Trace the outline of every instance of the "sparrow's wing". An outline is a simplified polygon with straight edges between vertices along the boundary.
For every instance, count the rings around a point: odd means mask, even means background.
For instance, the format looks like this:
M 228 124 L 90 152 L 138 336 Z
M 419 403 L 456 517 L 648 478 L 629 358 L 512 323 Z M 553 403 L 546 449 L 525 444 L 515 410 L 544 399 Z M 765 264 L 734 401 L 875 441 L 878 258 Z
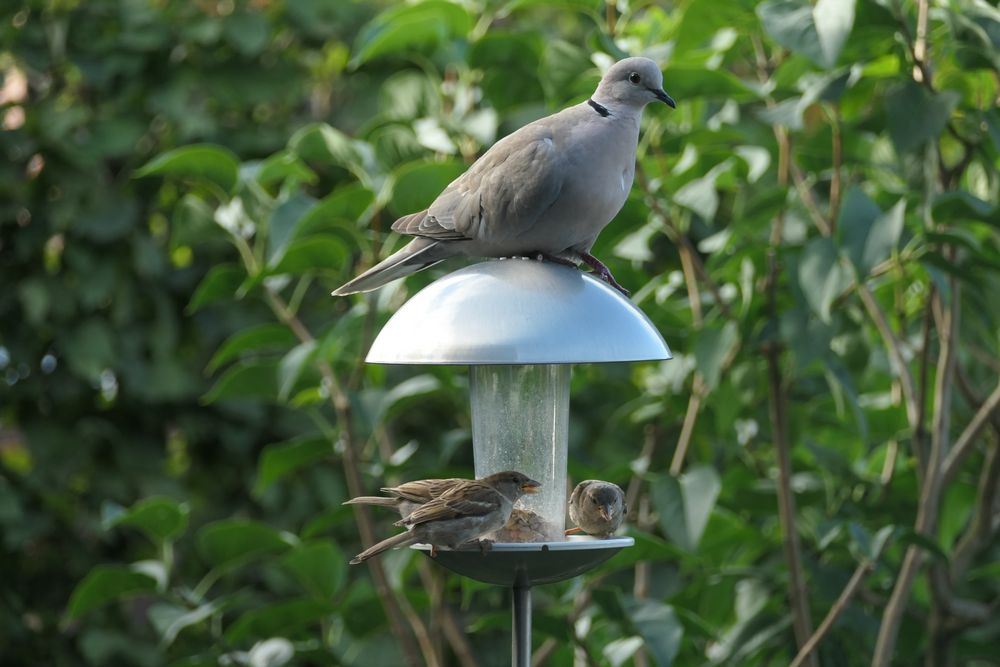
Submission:
M 465 481 L 464 483 L 454 486 L 442 495 L 422 505 L 397 524 L 410 526 L 435 521 L 465 517 L 482 516 L 497 510 L 502 504 L 502 497 L 492 486 L 475 481 Z
M 391 226 L 394 231 L 441 241 L 477 240 L 501 244 L 507 239 L 513 239 L 532 227 L 559 197 L 567 169 L 556 148 L 558 126 L 549 117 L 525 126 L 496 143 L 461 176 L 451 183 L 434 201 L 427 210 L 400 218 Z
M 416 480 L 394 487 L 385 487 L 382 491 L 393 496 L 416 503 L 424 503 L 440 495 L 462 480 L 454 478 L 440 479 Z

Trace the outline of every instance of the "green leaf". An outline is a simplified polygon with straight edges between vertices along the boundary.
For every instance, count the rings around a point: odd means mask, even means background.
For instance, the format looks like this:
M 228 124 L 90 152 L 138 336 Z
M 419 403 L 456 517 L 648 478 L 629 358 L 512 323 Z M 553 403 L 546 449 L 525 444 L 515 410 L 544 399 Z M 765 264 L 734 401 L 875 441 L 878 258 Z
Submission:
M 472 29 L 472 18 L 465 8 L 457 4 L 440 0 L 427 0 L 420 3 L 394 6 L 380 13 L 361 30 L 355 43 L 352 63 L 355 67 L 380 56 L 403 52 L 409 52 L 421 47 L 436 45 L 452 37 L 463 36 Z
M 814 6 L 804 0 L 770 0 L 757 6 L 757 13 L 766 32 L 779 44 L 806 57 L 827 70 L 835 65 L 854 23 L 855 0 L 819 0 Z
M 772 39 L 782 46 L 802 55 L 821 65 L 825 64 L 826 60 L 814 22 L 812 6 L 803 0 L 769 0 L 757 6 L 757 13 L 765 30 Z
M 235 11 L 223 20 L 223 34 L 227 41 L 238 51 L 245 56 L 253 57 L 259 54 L 266 47 L 270 34 L 269 25 L 265 15 L 258 11 Z
M 319 620 L 335 612 L 336 608 L 331 601 L 323 601 L 304 597 L 255 608 L 245 613 L 225 631 L 225 637 L 229 642 L 238 643 L 252 638 L 282 635 L 286 636 L 300 634 L 303 629 L 318 624 Z
M 258 462 L 256 482 L 254 488 L 254 493 L 260 495 L 275 482 L 298 469 L 325 459 L 332 455 L 332 445 L 326 438 L 304 437 L 284 442 L 267 445 L 262 452 Z
M 230 519 L 215 522 L 207 525 L 198 532 L 198 546 L 201 554 L 207 563 L 213 567 L 227 567 L 247 562 L 264 555 L 282 552 L 290 549 L 290 543 L 279 532 L 264 524 L 254 521 L 242 519 Z
M 445 161 L 419 161 L 406 164 L 394 172 L 394 185 L 390 202 L 390 208 L 398 216 L 422 210 L 429 206 L 442 190 L 465 171 L 466 166 L 458 160 L 449 160 Z
M 628 619 L 643 640 L 658 667 L 671 667 L 679 650 L 684 633 L 684 629 L 672 607 L 661 602 L 649 600 L 638 600 L 635 605 L 628 606 Z
M 206 305 L 234 297 L 236 293 L 246 276 L 246 272 L 241 266 L 233 264 L 226 264 L 212 267 L 195 290 L 186 308 L 187 313 L 192 314 Z
M 308 594 L 330 600 L 339 589 L 346 573 L 345 558 L 336 544 L 329 540 L 322 540 L 306 544 L 301 544 L 282 558 L 281 564 L 289 571 Z
M 350 250 L 345 246 L 345 241 L 341 238 L 330 235 L 314 236 L 296 240 L 289 243 L 280 260 L 269 270 L 273 275 L 288 274 L 298 275 L 315 271 L 323 271 L 338 272 L 347 267 L 350 257 Z
M 78 618 L 86 612 L 118 599 L 145 592 L 152 592 L 156 590 L 157 582 L 153 577 L 136 571 L 128 567 L 111 565 L 99 565 L 92 569 L 74 590 L 68 603 L 68 613 L 70 618 Z
M 285 182 L 314 184 L 318 179 L 318 175 L 291 151 L 281 151 L 265 159 L 260 165 L 254 177 L 260 185 L 267 186 Z
M 284 351 L 294 344 L 297 339 L 286 326 L 277 324 L 262 324 L 244 330 L 232 335 L 223 343 L 210 360 L 206 368 L 207 372 L 212 373 L 224 364 L 245 352 Z
M 288 143 L 289 148 L 302 159 L 318 163 L 339 165 L 346 168 L 355 170 L 363 167 L 366 161 L 362 151 L 363 144 L 350 138 L 342 132 L 325 123 L 315 123 L 303 127 L 294 133 Z
M 354 224 L 364 215 L 375 200 L 375 194 L 360 184 L 355 183 L 338 189 L 331 194 L 321 200 L 303 216 L 295 230 L 295 234 L 303 236 L 342 227 L 339 223 L 346 221 Z
M 719 177 L 730 170 L 733 164 L 731 160 L 727 159 L 711 169 L 703 176 L 688 182 L 676 191 L 672 198 L 675 203 L 691 210 L 708 222 L 713 220 L 718 209 L 719 199 L 716 189 L 716 183 Z
M 114 364 L 117 357 L 115 340 L 111 329 L 104 320 L 94 317 L 84 321 L 77 327 L 69 331 L 62 345 L 68 364 L 75 374 L 92 382 L 98 382 L 102 372 Z
M 744 83 L 731 73 L 721 70 L 713 70 L 683 66 L 671 67 L 664 72 L 664 89 L 678 102 L 700 98 L 722 98 L 740 101 L 757 97 Z
M 927 141 L 937 138 L 944 129 L 952 112 L 959 100 L 959 94 L 953 91 L 944 91 L 934 94 L 916 82 L 909 80 L 892 88 L 886 96 L 887 122 L 890 136 L 897 150 L 901 153 L 915 151 L 923 146 Z
M 202 622 L 210 618 L 222 609 L 226 605 L 224 601 L 213 600 L 213 601 L 200 605 L 193 609 L 167 603 L 158 603 L 150 607 L 148 614 L 150 622 L 159 634 L 163 645 L 168 646 L 172 644 L 180 632 L 184 629 Z
M 694 468 L 677 478 L 670 476 L 657 476 L 652 481 L 652 499 L 658 513 L 660 525 L 673 542 L 685 550 L 694 551 L 697 547 L 721 489 L 721 483 L 715 470 L 707 465 Z
M 235 155 L 227 149 L 220 146 L 205 144 L 198 144 L 182 147 L 163 153 L 135 171 L 136 178 L 157 175 L 176 176 L 188 179 L 209 181 L 219 186 L 226 192 L 231 192 L 238 181 L 239 164 Z
M 813 20 L 817 33 L 823 65 L 829 68 L 835 64 L 853 26 L 855 13 L 855 0 L 818 0 L 812 10 Z
M 221 400 L 244 399 L 254 399 L 273 400 L 277 393 L 277 377 L 278 361 L 268 360 L 241 361 L 228 368 L 201 400 L 204 404 L 210 404 Z
M 824 237 L 814 239 L 807 244 L 798 265 L 798 278 L 802 292 L 811 309 L 819 315 L 823 322 L 829 323 L 831 319 L 831 305 L 852 283 L 850 272 L 841 264 L 837 251 L 831 239 Z
M 866 277 L 875 265 L 887 258 L 898 243 L 903 227 L 905 208 L 905 199 L 901 199 L 888 213 L 883 214 L 876 204 L 859 188 L 853 186 L 847 193 L 841 208 L 837 226 L 841 244 L 862 279 Z
M 739 335 L 738 328 L 735 322 L 730 321 L 720 328 L 707 327 L 700 332 L 695 342 L 694 353 L 696 367 L 702 374 L 708 389 L 713 389 L 719 384 L 723 363 L 739 343 Z
M 301 221 L 316 205 L 316 199 L 300 193 L 296 194 L 279 204 L 274 210 L 271 215 L 268 227 L 268 240 L 267 263 L 272 266 L 278 263 L 283 257 L 289 242 L 295 234 L 296 228 Z
M 137 528 L 142 531 L 155 542 L 162 542 L 171 540 L 183 533 L 187 526 L 189 509 L 187 505 L 165 497 L 152 497 L 140 501 L 127 510 L 119 514 L 106 524 L 106 528 L 117 526 L 128 526 Z
M 316 340 L 310 340 L 300 344 L 288 352 L 281 360 L 278 369 L 278 401 L 286 402 L 291 392 L 307 364 L 313 359 L 316 348 Z
M 933 216 L 936 221 L 958 223 L 968 221 L 981 221 L 1000 226 L 1000 218 L 997 206 L 982 200 L 965 191 L 942 192 L 933 199 Z

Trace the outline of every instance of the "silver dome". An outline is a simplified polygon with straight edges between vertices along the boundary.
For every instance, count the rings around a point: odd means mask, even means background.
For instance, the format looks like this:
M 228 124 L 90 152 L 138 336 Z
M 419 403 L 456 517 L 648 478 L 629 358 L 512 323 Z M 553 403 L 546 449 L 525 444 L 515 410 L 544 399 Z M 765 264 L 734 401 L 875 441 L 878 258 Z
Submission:
M 616 362 L 670 359 L 669 347 L 647 317 L 635 305 L 605 283 L 575 268 L 527 259 L 506 259 L 482 262 L 444 276 L 414 295 L 391 317 L 373 343 L 366 360 L 371 363 L 472 365 L 487 364 L 544 364 Z

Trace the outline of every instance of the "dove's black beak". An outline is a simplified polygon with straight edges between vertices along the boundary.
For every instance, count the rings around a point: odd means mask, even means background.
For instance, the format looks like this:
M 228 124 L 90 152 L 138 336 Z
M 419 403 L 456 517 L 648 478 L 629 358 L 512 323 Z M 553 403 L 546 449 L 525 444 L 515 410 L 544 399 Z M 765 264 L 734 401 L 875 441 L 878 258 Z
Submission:
M 650 92 L 659 100 L 666 104 L 672 108 L 676 108 L 676 103 L 664 90 L 660 89 L 656 89 L 650 88 Z

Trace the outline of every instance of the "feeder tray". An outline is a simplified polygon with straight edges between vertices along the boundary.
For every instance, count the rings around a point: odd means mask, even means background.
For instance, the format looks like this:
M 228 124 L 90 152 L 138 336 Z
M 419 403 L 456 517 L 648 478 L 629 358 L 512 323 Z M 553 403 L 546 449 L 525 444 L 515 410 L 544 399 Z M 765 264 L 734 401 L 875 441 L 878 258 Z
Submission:
M 494 543 L 490 551 L 483 553 L 477 549 L 449 550 L 438 549 L 434 561 L 456 573 L 486 583 L 510 587 L 527 587 L 535 585 L 554 583 L 580 575 L 603 563 L 624 548 L 635 545 L 632 537 L 600 539 L 589 537 L 574 537 L 566 541 L 531 543 Z M 410 547 L 430 555 L 431 545 L 417 544 Z

